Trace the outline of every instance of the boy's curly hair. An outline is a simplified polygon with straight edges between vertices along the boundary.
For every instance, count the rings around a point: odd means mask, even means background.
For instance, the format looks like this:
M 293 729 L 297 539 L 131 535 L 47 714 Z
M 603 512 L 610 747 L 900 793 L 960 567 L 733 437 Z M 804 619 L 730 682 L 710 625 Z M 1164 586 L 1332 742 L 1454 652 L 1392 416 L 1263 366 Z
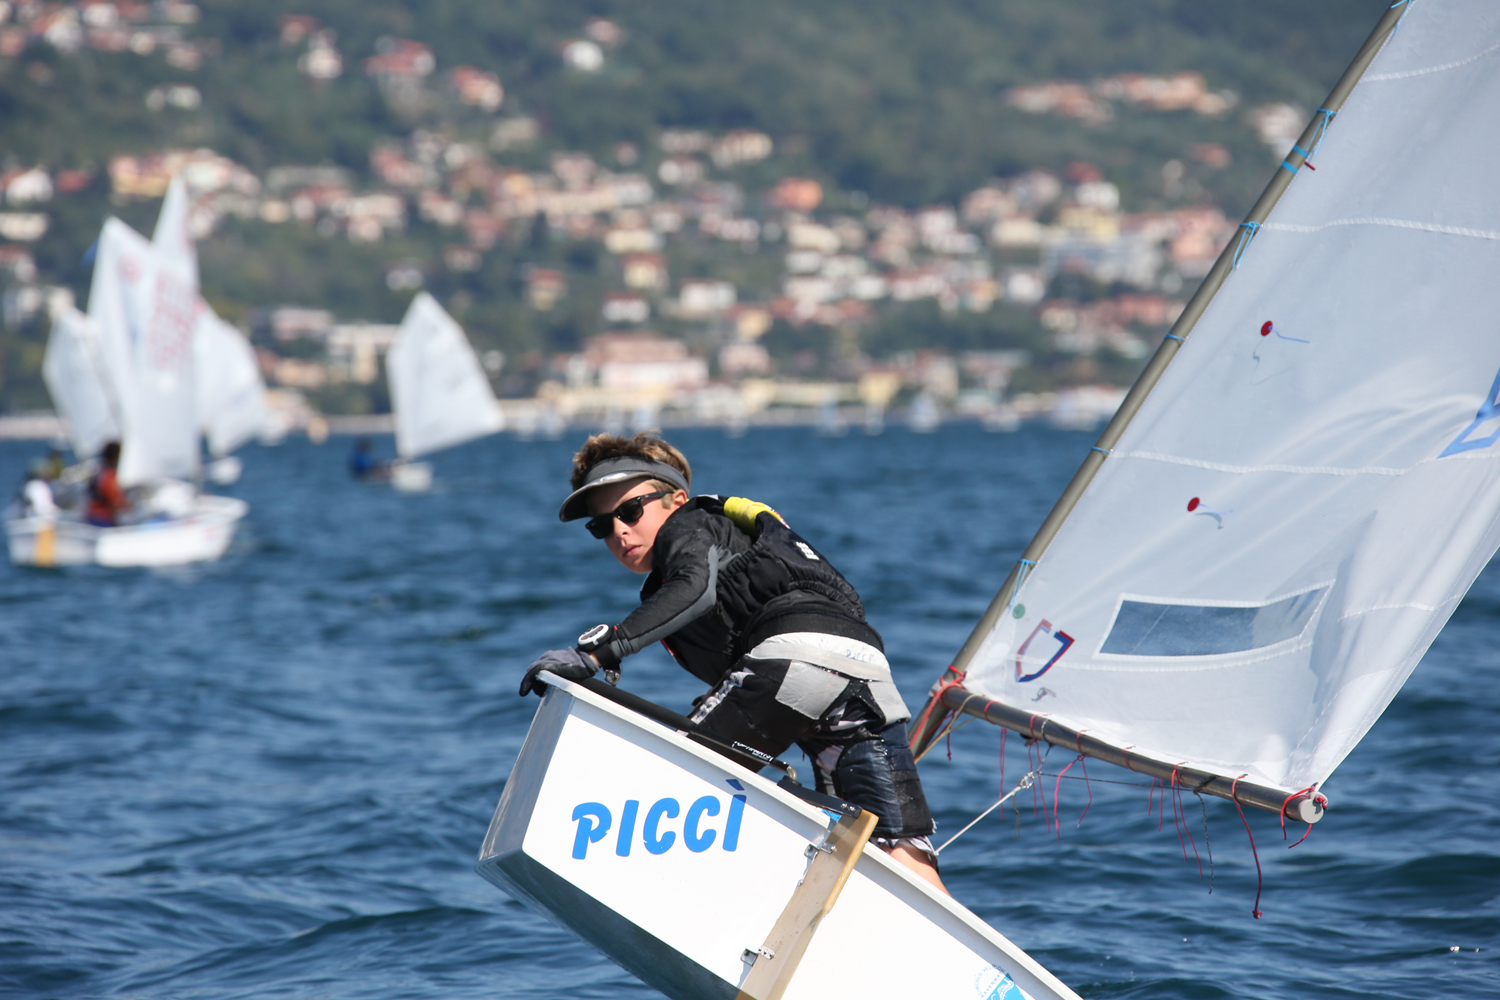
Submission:
M 586 475 L 596 464 L 607 459 L 622 457 L 644 458 L 668 464 L 682 473 L 685 481 L 691 484 L 691 470 L 688 462 L 680 451 L 651 432 L 642 432 L 631 437 L 602 433 L 590 436 L 575 455 L 571 480 L 571 489 L 576 490 L 583 486 Z M 671 484 L 657 482 L 661 488 L 672 488 Z

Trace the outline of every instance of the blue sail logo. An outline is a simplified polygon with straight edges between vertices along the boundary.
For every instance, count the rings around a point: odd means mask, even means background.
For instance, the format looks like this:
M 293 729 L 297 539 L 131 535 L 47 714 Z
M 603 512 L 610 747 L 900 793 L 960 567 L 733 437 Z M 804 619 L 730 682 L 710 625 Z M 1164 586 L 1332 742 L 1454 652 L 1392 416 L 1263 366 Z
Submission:
M 1008 975 L 996 967 L 990 966 L 980 972 L 975 981 L 975 993 L 983 1000 L 1022 1000 L 1025 996 Z
M 1486 422 L 1500 416 L 1500 374 L 1498 374 L 1485 400 L 1481 405 L 1474 419 L 1447 447 L 1438 457 L 1446 457 L 1465 451 L 1489 447 L 1500 440 L 1500 427 L 1486 437 L 1471 440 L 1470 436 Z

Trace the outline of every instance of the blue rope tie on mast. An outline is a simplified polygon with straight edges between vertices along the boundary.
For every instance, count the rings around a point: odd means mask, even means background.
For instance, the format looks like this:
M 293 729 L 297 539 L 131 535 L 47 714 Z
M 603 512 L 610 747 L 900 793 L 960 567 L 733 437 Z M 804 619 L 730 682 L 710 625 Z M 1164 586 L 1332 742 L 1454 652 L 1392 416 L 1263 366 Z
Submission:
M 1112 449 L 1108 449 L 1100 447 L 1096 445 L 1095 446 L 1091 446 L 1091 450 L 1100 452 L 1106 455 L 1112 454 Z
M 1232 271 L 1237 268 L 1244 253 L 1260 228 L 1262 224 L 1252 221 L 1247 221 L 1240 224 L 1239 242 L 1232 260 Z
M 1309 160 L 1316 155 L 1326 134 L 1328 129 L 1338 112 L 1334 110 L 1320 107 L 1316 113 L 1319 119 L 1311 150 L 1304 155 L 1304 161 Z
M 1185 343 L 1185 338 L 1180 336 L 1168 333 L 1164 337 L 1164 339 L 1176 340 L 1180 343 Z
M 1415 4 L 1415 0 L 1397 0 L 1397 2 L 1391 4 L 1390 9 L 1394 10 L 1398 7 L 1405 5 L 1406 9 L 1402 13 L 1400 18 L 1391 33 L 1392 38 L 1398 32 L 1405 18 Z
M 1036 567 L 1036 562 L 1025 558 L 1018 560 L 1018 572 L 1017 579 L 1007 603 L 1007 611 L 1015 606 L 1016 599 L 1030 569 Z

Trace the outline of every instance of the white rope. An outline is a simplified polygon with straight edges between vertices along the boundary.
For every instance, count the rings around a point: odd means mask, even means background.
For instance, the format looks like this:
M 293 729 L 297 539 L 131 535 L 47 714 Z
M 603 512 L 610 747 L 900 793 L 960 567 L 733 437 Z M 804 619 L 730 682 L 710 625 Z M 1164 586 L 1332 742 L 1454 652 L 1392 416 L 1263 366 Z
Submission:
M 934 850 L 933 854 L 938 855 L 962 835 L 1019 792 L 1030 787 L 1041 772 L 1037 770 L 1026 773 L 1014 788 L 1003 796 L 945 842 Z

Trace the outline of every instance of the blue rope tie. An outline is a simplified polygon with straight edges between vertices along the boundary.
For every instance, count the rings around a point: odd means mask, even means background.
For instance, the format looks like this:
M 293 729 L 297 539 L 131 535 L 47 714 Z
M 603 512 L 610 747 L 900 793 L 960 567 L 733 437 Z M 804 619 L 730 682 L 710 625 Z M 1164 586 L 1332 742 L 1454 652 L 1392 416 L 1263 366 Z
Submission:
M 1016 598 L 1026 579 L 1029 568 L 1035 568 L 1036 562 L 1023 558 L 1018 561 L 1018 572 L 1016 581 L 1007 604 L 1007 611 L 1015 606 Z
M 1100 452 L 1106 455 L 1112 454 L 1112 449 L 1102 448 L 1096 445 L 1097 446 L 1091 446 L 1091 450 Z
M 1405 5 L 1406 7 L 1391 34 L 1392 38 L 1398 32 L 1405 18 L 1414 5 L 1415 0 L 1398 0 L 1389 7 L 1393 10 L 1398 7 Z
M 1300 154 L 1304 165 L 1308 165 L 1312 169 L 1316 170 L 1307 162 L 1311 155 L 1308 151 L 1298 144 L 1292 145 L 1292 151 Z M 1287 158 L 1282 162 L 1281 167 L 1288 170 L 1295 176 L 1300 169 L 1300 165 L 1293 165 Z
M 1337 112 L 1326 108 L 1319 108 L 1317 112 L 1319 119 L 1311 151 L 1304 154 L 1304 161 L 1309 160 L 1316 155 L 1327 132 Z
M 1261 226 L 1259 222 L 1247 221 L 1240 224 L 1239 242 L 1232 261 L 1232 270 L 1237 269 L 1241 258 Z
M 1180 343 L 1185 343 L 1185 338 L 1180 336 L 1168 333 L 1164 337 L 1164 339 L 1176 340 Z

